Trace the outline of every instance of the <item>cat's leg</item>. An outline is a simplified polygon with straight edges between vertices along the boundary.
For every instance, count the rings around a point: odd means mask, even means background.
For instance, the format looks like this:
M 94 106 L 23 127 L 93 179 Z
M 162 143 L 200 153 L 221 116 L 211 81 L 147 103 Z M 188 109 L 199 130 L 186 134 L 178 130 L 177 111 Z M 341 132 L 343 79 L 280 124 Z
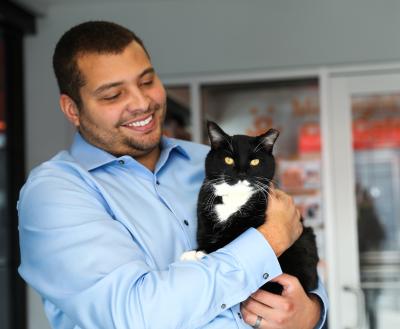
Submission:
M 196 261 L 201 259 L 208 254 L 204 253 L 206 252 L 200 251 L 193 250 L 185 252 L 181 255 L 180 260 L 184 261 L 193 260 L 195 260 Z

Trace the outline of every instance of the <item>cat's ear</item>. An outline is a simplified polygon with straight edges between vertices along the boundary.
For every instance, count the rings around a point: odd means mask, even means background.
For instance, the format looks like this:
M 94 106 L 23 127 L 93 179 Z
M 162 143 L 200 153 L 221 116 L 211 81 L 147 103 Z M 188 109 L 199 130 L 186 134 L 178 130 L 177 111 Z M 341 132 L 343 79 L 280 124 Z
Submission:
M 208 133 L 211 145 L 213 149 L 219 148 L 222 144 L 228 142 L 230 137 L 216 124 L 217 123 L 211 121 L 207 121 L 207 125 Z
M 272 152 L 273 147 L 275 143 L 275 142 L 279 135 L 279 131 L 275 129 L 271 128 L 265 133 L 257 137 L 260 141 L 260 144 L 263 145 L 264 149 L 265 149 L 270 152 Z

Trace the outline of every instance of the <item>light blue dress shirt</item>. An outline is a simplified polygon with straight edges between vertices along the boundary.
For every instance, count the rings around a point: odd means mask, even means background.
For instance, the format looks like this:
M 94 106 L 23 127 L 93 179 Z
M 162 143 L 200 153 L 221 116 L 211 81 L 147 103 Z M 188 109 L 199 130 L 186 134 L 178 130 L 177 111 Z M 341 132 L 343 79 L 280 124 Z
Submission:
M 166 138 L 162 138 L 162 151 L 154 173 L 129 156 L 115 157 L 88 143 L 77 133 L 70 151 L 63 151 L 32 171 L 21 192 L 18 205 L 21 255 L 20 275 L 42 296 L 47 317 L 54 329 L 73 329 L 183 328 L 250 328 L 241 319 L 239 303 L 265 283 L 281 273 L 281 268 L 270 246 L 257 230 L 251 228 L 230 244 L 198 261 L 178 261 L 182 253 L 196 248 L 196 205 L 198 192 L 204 176 L 204 161 L 208 148 L 202 145 Z M 326 306 L 321 321 L 325 320 L 327 300 L 324 289 L 321 285 L 316 292 Z

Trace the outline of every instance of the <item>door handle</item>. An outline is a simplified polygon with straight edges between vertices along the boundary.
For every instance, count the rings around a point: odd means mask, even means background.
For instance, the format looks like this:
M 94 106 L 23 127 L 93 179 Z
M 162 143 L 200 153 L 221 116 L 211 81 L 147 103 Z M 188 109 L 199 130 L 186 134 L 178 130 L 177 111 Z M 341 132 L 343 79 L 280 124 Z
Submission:
M 357 318 L 355 326 L 351 327 L 347 327 L 344 329 L 364 329 L 365 327 L 365 298 L 364 293 L 362 289 L 358 287 L 353 287 L 345 285 L 344 287 L 343 285 L 343 290 L 352 294 L 356 296 L 357 302 Z

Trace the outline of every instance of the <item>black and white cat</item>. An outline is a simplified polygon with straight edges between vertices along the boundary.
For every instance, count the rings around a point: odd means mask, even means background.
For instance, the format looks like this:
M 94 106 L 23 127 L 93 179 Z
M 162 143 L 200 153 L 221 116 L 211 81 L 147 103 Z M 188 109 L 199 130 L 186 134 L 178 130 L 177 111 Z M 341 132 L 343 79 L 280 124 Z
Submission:
M 274 144 L 279 134 L 278 130 L 272 129 L 259 136 L 253 137 L 242 135 L 228 136 L 216 123 L 208 121 L 207 125 L 211 145 L 211 149 L 206 158 L 205 165 L 206 176 L 199 193 L 197 213 L 198 217 L 198 229 L 197 234 L 198 250 L 185 253 L 181 259 L 200 259 L 206 254 L 214 251 L 226 245 L 250 227 L 256 228 L 264 223 L 268 197 L 268 193 L 275 171 L 275 160 L 272 154 Z M 306 292 L 315 289 L 318 283 L 317 272 L 318 257 L 315 236 L 312 229 L 308 227 L 304 227 L 303 233 L 297 241 L 279 257 L 279 262 L 284 273 L 296 275 Z M 281 293 L 282 288 L 279 284 L 269 282 L 261 288 L 276 293 Z

